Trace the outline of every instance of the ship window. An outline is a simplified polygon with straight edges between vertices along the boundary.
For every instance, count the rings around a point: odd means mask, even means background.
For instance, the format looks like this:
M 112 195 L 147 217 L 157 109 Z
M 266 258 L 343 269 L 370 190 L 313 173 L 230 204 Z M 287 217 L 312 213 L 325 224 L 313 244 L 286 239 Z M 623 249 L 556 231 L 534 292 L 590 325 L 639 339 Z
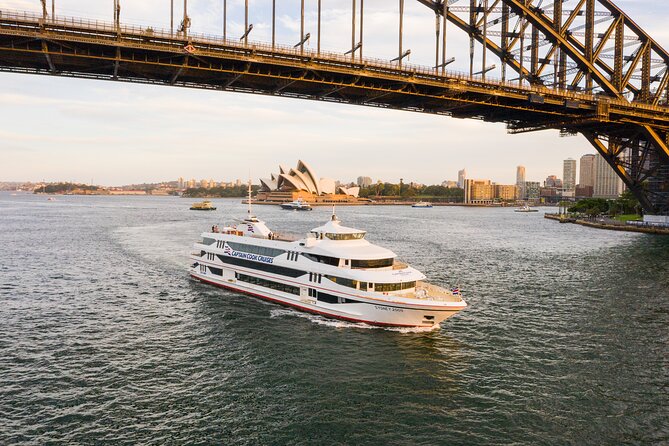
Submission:
M 409 281 L 411 282 L 391 283 L 375 283 L 374 288 L 376 292 L 389 292 L 403 290 L 413 288 L 417 285 L 415 281 Z
M 339 258 L 336 258 L 327 256 L 319 255 L 308 253 L 300 253 L 305 257 L 315 262 L 326 264 L 334 266 L 339 266 Z
M 248 283 L 261 286 L 272 289 L 296 295 L 300 295 L 300 289 L 297 287 L 264 279 L 243 274 L 239 273 L 236 273 L 235 276 L 237 280 Z
M 217 255 L 218 258 L 224 263 L 262 271 L 294 278 L 307 274 L 306 272 L 294 269 L 265 263 L 261 263 L 235 257 Z
M 206 237 L 203 237 L 203 239 L 202 244 L 207 245 L 211 245 L 215 243 L 215 239 Z
M 351 267 L 354 269 L 364 269 L 381 268 L 388 267 L 392 266 L 394 262 L 394 258 L 389 258 L 385 259 L 361 260 L 351 260 Z
M 368 289 L 368 283 L 366 282 L 360 282 L 360 286 L 359 289 L 363 291 L 367 291 Z
M 333 282 L 338 284 L 344 286 L 352 288 L 357 288 L 358 282 L 359 281 L 355 280 L 344 278 L 328 275 L 324 276 Z
M 209 267 L 209 269 L 213 275 L 214 274 L 219 276 L 223 276 L 222 275 L 223 272 L 221 268 Z
M 343 233 L 345 234 L 337 233 L 325 233 L 326 237 L 332 240 L 356 240 L 363 239 L 365 235 L 365 232 L 361 232 L 359 233 Z
M 340 298 L 337 296 L 332 295 L 327 293 L 318 292 L 317 295 L 317 300 L 320 301 L 328 303 L 335 304 L 340 303 Z

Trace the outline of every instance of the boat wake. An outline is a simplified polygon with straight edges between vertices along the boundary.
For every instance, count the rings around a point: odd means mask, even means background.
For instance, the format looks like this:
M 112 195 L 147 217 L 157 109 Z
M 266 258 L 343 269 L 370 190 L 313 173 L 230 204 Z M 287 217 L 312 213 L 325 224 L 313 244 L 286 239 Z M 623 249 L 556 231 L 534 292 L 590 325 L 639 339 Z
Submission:
M 327 318 L 317 315 L 290 309 L 282 308 L 270 309 L 270 318 L 289 317 L 298 317 L 306 319 L 316 324 L 333 328 L 342 329 L 354 328 L 356 329 L 379 330 L 389 331 L 401 333 L 425 333 L 434 331 L 440 329 L 439 325 L 432 327 L 384 327 L 374 326 L 363 323 L 357 323 Z

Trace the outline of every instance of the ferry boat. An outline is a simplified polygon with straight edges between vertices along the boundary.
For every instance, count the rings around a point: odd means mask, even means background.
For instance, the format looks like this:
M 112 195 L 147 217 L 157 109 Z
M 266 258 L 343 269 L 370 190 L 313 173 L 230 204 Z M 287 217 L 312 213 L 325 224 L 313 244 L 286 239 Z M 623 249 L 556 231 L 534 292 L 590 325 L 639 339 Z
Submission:
M 413 204 L 412 205 L 413 208 L 431 208 L 433 207 L 432 203 L 428 202 L 421 201 Z
M 426 282 L 423 273 L 396 260 L 396 253 L 365 240 L 366 231 L 343 226 L 334 213 L 328 222 L 314 229 L 305 237 L 289 237 L 271 231 L 267 225 L 249 212 L 247 218 L 236 225 L 220 228 L 214 226 L 211 232 L 201 233 L 202 240 L 194 244 L 195 251 L 191 256 L 190 275 L 199 281 L 331 318 L 380 326 L 413 327 L 434 327 L 468 306 L 457 288 L 447 289 Z
M 198 210 L 213 211 L 217 209 L 211 202 L 212 201 L 204 201 L 202 202 L 194 203 L 190 208 L 190 210 Z
M 313 209 L 309 203 L 300 198 L 296 200 L 288 203 L 283 203 L 280 205 L 282 209 L 293 210 L 311 211 Z

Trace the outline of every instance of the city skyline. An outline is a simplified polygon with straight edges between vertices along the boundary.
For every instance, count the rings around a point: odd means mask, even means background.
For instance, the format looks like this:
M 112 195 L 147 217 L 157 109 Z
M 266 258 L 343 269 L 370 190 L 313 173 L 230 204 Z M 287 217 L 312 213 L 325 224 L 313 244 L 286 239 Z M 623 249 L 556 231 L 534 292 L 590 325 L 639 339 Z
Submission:
M 307 159 L 330 177 L 353 181 L 362 174 L 397 183 L 401 177 L 428 185 L 456 179 L 458 170 L 468 165 L 469 178 L 494 178 L 498 183 L 514 184 L 514 166 L 522 163 L 533 180 L 560 173 L 563 159 L 577 159 L 591 147 L 582 136 L 559 138 L 557 130 L 508 136 L 504 125 L 405 112 L 280 98 L 87 80 L 2 73 L 5 89 L 0 95 L 2 125 L 0 129 L 2 164 L 0 168 L 0 181 L 72 181 L 86 183 L 93 177 L 101 184 L 127 184 L 164 181 L 187 173 L 196 178 L 249 178 L 256 179 L 282 159 Z M 424 6 L 408 2 L 406 13 L 406 48 L 413 48 L 411 64 L 431 65 L 433 37 L 422 25 L 431 12 Z M 372 2 L 366 10 L 366 56 L 383 57 L 394 54 L 396 44 L 374 37 L 391 20 L 382 8 Z M 662 11 L 669 12 L 669 5 L 654 5 L 653 12 L 630 0 L 616 2 L 661 43 L 669 47 L 669 31 L 662 25 Z M 122 21 L 169 28 L 168 8 L 159 0 L 123 4 Z M 190 2 L 193 31 L 220 35 L 220 5 L 216 2 Z M 330 50 L 342 52 L 350 21 L 346 2 L 334 1 L 342 6 L 327 18 L 324 29 Z M 77 0 L 59 0 L 56 6 L 57 14 L 109 19 L 110 6 Z M 278 40 L 283 43 L 294 40 L 296 21 L 283 10 L 278 31 Z M 267 17 L 260 15 L 257 4 L 251 12 L 255 24 L 254 39 L 268 41 Z M 449 34 L 449 49 L 459 61 L 468 59 L 456 53 L 467 48 L 465 33 L 453 32 Z M 3 8 L 36 11 L 41 10 L 38 1 L 9 0 L 2 2 Z M 238 33 L 240 4 L 231 2 L 229 33 Z M 311 10 L 307 23 L 314 22 Z

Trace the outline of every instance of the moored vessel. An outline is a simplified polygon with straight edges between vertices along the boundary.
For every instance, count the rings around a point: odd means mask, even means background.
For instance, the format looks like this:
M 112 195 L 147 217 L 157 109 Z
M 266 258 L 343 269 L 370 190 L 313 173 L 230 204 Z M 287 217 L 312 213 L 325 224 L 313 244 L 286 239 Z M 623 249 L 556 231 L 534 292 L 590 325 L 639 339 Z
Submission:
M 306 237 L 288 237 L 271 231 L 267 225 L 249 212 L 248 217 L 236 225 L 219 228 L 214 226 L 211 232 L 201 233 L 202 240 L 194 244 L 195 251 L 191 256 L 190 275 L 199 281 L 247 294 L 304 311 L 343 320 L 381 326 L 418 327 L 434 327 L 467 306 L 458 289 L 448 289 L 426 282 L 426 278 L 421 272 L 397 260 L 394 252 L 366 241 L 364 231 L 343 226 L 334 214 L 328 222 L 310 231 Z

